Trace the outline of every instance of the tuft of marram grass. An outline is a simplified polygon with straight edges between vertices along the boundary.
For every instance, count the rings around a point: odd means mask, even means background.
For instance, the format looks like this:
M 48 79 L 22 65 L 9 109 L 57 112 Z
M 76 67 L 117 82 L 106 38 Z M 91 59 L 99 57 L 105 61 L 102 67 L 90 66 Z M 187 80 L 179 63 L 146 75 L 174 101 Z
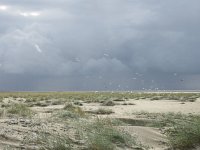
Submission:
M 0 117 L 3 117 L 5 114 L 5 109 L 0 109 Z
M 56 112 L 54 116 L 55 117 L 57 117 L 61 119 L 78 119 L 84 117 L 86 117 L 86 113 L 79 107 L 72 104 L 74 103 L 66 103 L 63 109 L 59 111 Z
M 114 113 L 111 109 L 101 108 L 100 108 L 96 110 L 91 113 L 104 115 L 109 114 L 107 115 Z
M 188 150 L 195 147 L 200 145 L 200 116 L 198 115 L 187 115 L 180 113 L 156 113 L 142 112 L 138 112 L 134 114 L 141 116 L 139 117 L 147 117 L 145 118 L 156 120 L 156 122 L 152 124 L 150 124 L 150 126 L 161 127 L 167 127 L 165 131 L 165 132 L 167 135 L 171 149 L 186 150 Z
M 82 134 L 79 135 L 82 135 L 84 138 L 85 142 L 87 145 L 87 149 L 92 150 L 113 150 L 117 148 L 118 147 L 127 148 L 127 147 L 131 148 L 133 146 L 138 146 L 136 141 L 135 138 L 136 137 L 133 137 L 127 133 L 119 130 L 111 124 L 113 123 L 107 119 L 102 119 L 98 118 L 91 122 L 81 122 L 81 126 L 80 124 L 79 127 L 80 129 L 79 129 Z M 82 127 L 81 129 L 80 127 L 80 126 Z
M 200 118 L 196 118 L 191 121 L 179 121 L 179 123 L 176 123 L 173 127 L 168 130 L 168 138 L 170 142 L 170 146 L 174 149 L 188 150 L 189 149 L 194 148 L 200 144 Z
M 46 131 L 41 130 L 41 131 L 36 134 L 32 135 L 28 135 L 24 140 L 23 143 L 27 144 L 36 145 L 37 145 L 40 150 L 71 150 L 72 148 L 72 142 L 68 136 L 66 135 L 50 132 L 50 133 Z
M 33 115 L 33 111 L 28 107 L 24 104 L 18 103 L 14 103 L 16 104 L 12 104 L 11 107 L 10 105 L 6 111 L 9 115 L 10 114 L 24 117 L 31 117 Z
M 56 113 L 56 117 L 57 116 L 62 119 L 71 119 L 69 118 L 73 119 L 76 119 L 84 117 L 86 117 L 86 116 L 85 112 L 80 108 L 78 106 L 76 109 L 72 110 L 61 110 Z
M 65 110 L 72 111 L 76 109 L 76 106 L 72 105 L 74 104 L 72 103 L 69 102 L 68 104 L 67 102 L 63 108 Z
M 113 101 L 109 100 L 108 101 L 104 101 L 102 104 L 102 106 L 114 106 L 115 104 Z

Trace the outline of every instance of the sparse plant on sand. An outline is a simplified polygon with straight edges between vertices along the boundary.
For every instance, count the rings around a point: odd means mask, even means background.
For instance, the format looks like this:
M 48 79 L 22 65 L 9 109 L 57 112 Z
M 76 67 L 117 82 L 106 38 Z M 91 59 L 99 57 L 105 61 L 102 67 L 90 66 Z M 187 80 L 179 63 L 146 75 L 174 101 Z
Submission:
M 102 104 L 102 106 L 114 106 L 115 104 L 113 101 L 109 100 L 108 101 L 104 101 Z
M 189 149 L 194 148 L 200 144 L 200 118 L 196 118 L 191 121 L 180 121 L 176 123 L 173 127 L 168 130 L 168 137 L 170 142 L 170 146 L 174 149 L 188 150 Z
M 79 107 L 72 104 L 74 103 L 66 103 L 63 109 L 58 111 L 59 112 L 56 112 L 55 116 L 57 116 L 62 119 L 71 119 L 69 118 L 73 119 L 77 119 L 82 117 L 86 117 L 86 113 Z
M 18 103 L 20 104 L 16 103 L 14 104 L 13 104 L 9 107 L 7 107 L 9 108 L 5 111 L 9 114 L 25 117 L 31 117 L 33 115 L 33 111 L 28 107 L 24 104 L 22 104 Z
M 41 131 L 37 133 L 39 134 L 35 134 L 33 138 L 32 135 L 30 135 L 22 142 L 24 143 L 28 143 L 33 145 L 37 145 L 38 146 L 40 150 L 71 150 L 72 148 L 72 142 L 68 136 L 56 133 L 50 133 L 45 131 Z
M 105 114 L 110 114 L 114 113 L 111 109 L 101 108 L 98 109 L 94 111 L 92 111 L 92 113 L 96 114 L 107 115 Z
M 121 131 L 115 127 L 113 126 L 111 122 L 105 119 L 100 119 L 98 118 L 93 121 L 94 122 L 87 123 L 83 123 L 81 130 L 82 134 L 85 137 L 85 136 L 88 138 L 85 138 L 88 149 L 93 150 L 113 150 L 117 148 L 118 147 L 122 147 L 124 148 L 129 147 L 129 148 L 133 146 L 133 145 L 137 145 L 137 143 L 135 140 L 135 138 L 131 136 L 127 133 Z

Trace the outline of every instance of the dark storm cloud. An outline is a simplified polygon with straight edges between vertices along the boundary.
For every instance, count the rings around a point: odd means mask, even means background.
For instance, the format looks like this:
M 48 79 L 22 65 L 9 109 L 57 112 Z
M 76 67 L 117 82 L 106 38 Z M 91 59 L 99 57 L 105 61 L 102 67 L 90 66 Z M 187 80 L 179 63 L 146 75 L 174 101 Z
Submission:
M 190 1 L 184 0 L 179 0 L 175 2 L 171 0 L 167 1 L 149 0 L 150 1 L 132 0 L 61 0 L 55 1 L 43 0 L 27 1 L 1 0 L 0 5 L 0 68 L 1 78 L 0 90 L 23 90 L 27 89 L 32 90 L 116 90 L 143 89 L 154 89 L 158 88 L 163 89 L 193 89 L 200 88 L 195 84 L 194 88 L 191 85 L 200 79 L 199 59 L 200 53 L 199 49 L 200 45 L 200 30 L 198 29 L 200 25 L 200 2 L 197 0 Z M 9 78 L 13 83 L 13 87 L 9 82 Z

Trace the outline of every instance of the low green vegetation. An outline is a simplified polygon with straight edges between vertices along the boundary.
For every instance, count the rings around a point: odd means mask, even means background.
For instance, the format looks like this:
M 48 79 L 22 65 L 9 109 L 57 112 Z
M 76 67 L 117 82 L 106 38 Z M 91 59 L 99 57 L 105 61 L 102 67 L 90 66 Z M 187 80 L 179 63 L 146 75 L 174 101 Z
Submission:
M 72 150 L 72 142 L 70 138 L 66 135 L 55 133 L 49 133 L 45 131 L 42 130 L 39 132 L 33 137 L 33 135 L 29 135 L 24 139 L 23 143 L 26 144 L 28 143 L 32 145 L 36 145 L 40 147 L 40 150 Z
M 188 150 L 192 148 L 194 148 L 200 145 L 200 117 L 199 115 L 195 115 L 189 114 L 189 115 L 178 113 L 154 113 L 142 112 L 133 113 L 139 117 L 151 119 L 154 120 L 147 126 L 152 126 L 161 128 L 165 128 L 165 134 L 167 135 L 169 142 L 171 148 L 173 149 L 184 150 Z
M 22 104 L 18 103 L 20 104 L 16 103 L 14 104 L 13 104 L 6 109 L 6 113 L 8 114 L 20 116 L 25 117 L 31 117 L 33 115 L 33 111 L 28 107 L 24 104 Z
M 66 103 L 63 109 L 67 111 L 69 111 L 79 116 L 80 117 L 82 117 L 86 115 L 85 112 L 80 108 L 82 107 L 76 106 L 72 103 Z
M 112 109 L 117 105 L 135 105 L 131 101 L 131 99 L 138 100 L 150 100 L 154 101 L 159 100 L 174 100 L 182 102 L 180 103 L 193 102 L 200 98 L 200 93 L 166 93 L 122 92 L 44 92 L 40 93 L 22 92 L 9 93 L 0 93 L 0 100 L 1 104 L 0 109 L 0 117 L 6 117 L 11 118 L 15 121 L 16 120 L 18 125 L 22 125 L 28 118 L 28 124 L 30 119 L 35 113 L 29 108 L 36 105 L 38 110 L 36 115 L 43 117 L 46 115 L 50 118 L 41 120 L 44 122 L 36 123 L 33 125 L 39 128 L 43 125 L 48 127 L 48 132 L 39 130 L 35 132 L 33 137 L 29 138 L 28 144 L 32 144 L 39 145 L 39 149 L 46 150 L 69 150 L 74 149 L 97 150 L 133 149 L 145 149 L 142 145 L 136 141 L 136 138 L 121 130 L 120 131 L 120 126 L 126 126 L 130 125 L 135 126 L 144 126 L 160 128 L 167 136 L 169 140 L 169 144 L 171 149 L 187 150 L 195 147 L 200 144 L 200 116 L 190 114 L 186 115 L 179 113 L 158 113 L 138 112 L 133 114 L 139 118 L 119 118 L 115 120 L 113 119 L 101 119 L 99 118 L 95 119 L 95 116 L 99 116 L 103 115 L 105 116 L 114 113 Z M 83 108 L 89 104 L 85 103 L 101 103 L 99 109 L 95 108 L 96 110 L 92 109 L 87 112 L 85 112 Z M 64 107 L 60 106 L 51 106 L 54 105 L 64 105 Z M 50 133 L 49 131 L 55 131 L 55 133 Z M 32 128 L 32 123 L 29 124 Z M 28 125 L 23 127 L 28 128 Z M 115 106 L 113 107 L 106 107 L 108 106 Z
M 45 128 L 41 128 L 39 132 L 31 134 L 30 134 L 23 140 L 23 144 L 36 145 L 42 150 L 74 150 L 78 149 L 89 150 L 115 150 L 120 147 L 122 149 L 133 149 L 135 148 L 143 150 L 143 145 L 136 141 L 136 138 L 123 131 L 119 129 L 118 129 L 116 125 L 120 123 L 116 120 L 104 119 L 97 118 L 89 121 L 87 119 L 79 120 L 75 120 L 74 122 L 70 122 L 70 123 L 73 127 L 73 133 L 67 133 L 63 134 L 62 132 L 56 131 L 50 133 L 47 129 L 46 131 Z
M 99 102 L 111 100 L 112 101 L 123 101 L 127 99 L 135 99 L 137 100 L 142 99 L 161 100 L 172 100 L 185 101 L 189 101 L 193 102 L 194 101 L 198 98 L 200 97 L 200 93 L 161 93 L 141 92 L 42 92 L 38 93 L 24 92 L 11 92 L 13 93 L 5 92 L 1 92 L 0 95 L 0 100 L 2 100 L 5 98 L 15 98 L 13 99 L 20 98 L 25 98 L 26 102 L 30 102 L 43 101 L 54 99 L 60 99 L 59 103 L 58 101 L 52 102 L 55 104 L 59 104 L 61 100 L 62 102 L 77 101 L 81 100 L 87 102 Z
M 3 117 L 5 112 L 5 110 L 4 109 L 0 109 L 0 117 Z
M 192 120 L 188 121 L 180 121 L 173 125 L 171 129 L 167 130 L 169 131 L 167 132 L 171 147 L 174 149 L 188 150 L 189 149 L 194 148 L 200 145 L 200 118 L 199 116 L 197 120 L 197 118 L 193 118 Z
M 183 121 L 184 120 L 191 120 L 192 122 L 192 118 L 196 117 L 193 115 L 185 115 L 181 113 L 175 113 L 171 112 L 167 113 L 151 113 L 143 111 L 141 112 L 134 112 L 133 114 L 137 116 L 135 117 L 142 118 L 146 118 L 152 120 L 152 122 L 147 126 L 153 126 L 162 128 L 163 127 L 168 127 L 172 126 L 181 120 Z
M 83 124 L 78 126 L 83 128 L 79 128 L 79 135 L 83 135 L 82 136 L 87 144 L 87 149 L 92 150 L 113 150 L 117 148 L 118 147 L 124 148 L 125 149 L 126 147 L 133 148 L 133 146 L 137 146 L 141 148 L 143 147 L 138 143 L 137 144 L 136 139 L 127 133 L 120 130 L 115 126 L 114 127 L 112 123 L 110 120 L 106 119 L 100 119 L 98 118 L 91 122 L 84 122 L 80 123 Z
M 113 101 L 109 100 L 105 101 L 102 103 L 102 106 L 114 106 L 115 104 Z
M 108 115 L 114 113 L 111 109 L 101 108 L 98 109 L 90 112 L 90 113 L 102 115 Z
M 78 106 L 76 106 L 72 103 L 66 103 L 63 109 L 60 110 L 56 112 L 55 113 L 53 116 L 54 118 L 57 117 L 63 120 L 64 118 L 64 120 L 71 119 L 76 119 L 83 118 L 87 116 L 85 112 Z

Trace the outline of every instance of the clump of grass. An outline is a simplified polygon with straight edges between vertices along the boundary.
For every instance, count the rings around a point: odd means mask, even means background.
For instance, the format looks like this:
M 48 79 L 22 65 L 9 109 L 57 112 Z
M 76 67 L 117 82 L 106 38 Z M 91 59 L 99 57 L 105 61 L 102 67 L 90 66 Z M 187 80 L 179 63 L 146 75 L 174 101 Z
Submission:
M 36 106 L 45 107 L 49 105 L 49 104 L 44 101 L 39 101 L 34 104 Z
M 135 105 L 137 104 L 131 103 L 124 102 L 124 103 L 121 104 L 124 105 Z
M 5 103 L 1 104 L 2 109 L 3 108 L 6 108 L 10 106 L 10 104 Z
M 64 107 L 62 108 L 65 110 L 67 110 L 72 111 L 76 109 L 76 106 L 73 105 L 73 103 L 66 103 Z
M 151 101 L 156 100 L 160 100 L 162 98 L 160 97 L 156 96 L 158 97 L 153 97 L 149 100 L 153 100 Z
M 0 97 L 0 102 L 2 102 L 3 101 L 3 97 Z
M 168 131 L 168 136 L 170 143 L 171 147 L 174 149 L 189 150 L 187 149 L 195 148 L 195 147 L 200 145 L 200 118 L 196 119 L 191 120 L 193 121 L 180 121 L 173 126 L 173 128 L 170 128 Z
M 104 101 L 102 104 L 102 106 L 114 106 L 116 104 L 111 100 L 107 100 L 109 101 Z
M 58 113 L 58 117 L 63 119 L 70 118 L 76 118 L 80 117 L 76 114 L 70 111 L 68 111 L 64 110 L 66 111 L 61 111 Z
M 78 101 L 74 102 L 74 105 L 83 106 L 82 102 Z
M 191 102 L 195 102 L 196 100 L 196 98 L 189 98 L 188 101 Z
M 100 108 L 94 111 L 92 111 L 92 113 L 97 114 L 102 114 L 102 115 L 106 114 L 110 114 L 115 113 L 110 109 Z
M 62 105 L 64 103 L 63 100 L 59 99 L 54 99 L 56 100 L 52 100 L 52 105 Z
M 71 118 L 76 119 L 80 118 L 81 117 L 86 117 L 86 113 L 80 108 L 81 107 L 75 106 L 71 103 L 66 103 L 63 109 L 57 112 L 56 115 L 57 116 L 60 118 L 65 119 Z
M 169 143 L 172 149 L 189 150 L 187 149 L 195 148 L 195 147 L 200 145 L 200 116 L 196 115 L 186 115 L 179 113 L 155 113 L 141 112 L 136 114 L 141 117 L 146 117 L 146 118 L 155 120 L 154 124 L 149 124 L 158 127 L 167 127 L 165 131 L 166 135 L 167 134 L 169 141 Z
M 81 108 L 77 107 L 76 109 L 72 110 L 68 111 L 70 110 L 62 110 L 58 111 L 56 115 L 60 118 L 65 119 L 69 118 L 74 119 L 83 118 L 81 117 L 86 117 L 86 114 L 85 113 Z
M 80 116 L 85 116 L 85 112 L 80 108 L 81 107 L 75 106 L 71 103 L 67 103 L 67 105 L 66 103 L 63 109 L 69 111 L 70 111 L 79 115 Z
M 22 104 L 14 103 L 16 104 L 12 104 L 12 105 L 8 107 L 7 112 L 9 114 L 16 115 L 24 117 L 31 117 L 33 115 L 33 111 L 28 107 L 26 105 Z
M 150 125 L 152 126 L 161 127 L 159 128 L 166 127 L 170 127 L 176 124 L 177 122 L 185 120 L 189 120 L 195 117 L 193 116 L 185 115 L 181 113 L 175 113 L 171 112 L 167 113 L 151 113 L 143 111 L 141 112 L 134 112 L 133 114 L 137 115 L 135 116 L 141 118 L 145 118 L 155 120 L 152 125 L 151 123 Z
M 5 110 L 4 109 L 0 109 L 0 117 L 3 117 L 5 113 Z
M 52 135 L 47 137 L 45 136 L 41 137 L 43 138 L 40 137 L 39 139 L 43 144 L 40 149 L 43 150 L 69 150 L 73 149 L 71 147 L 70 140 L 64 136 L 54 136 Z
M 113 126 L 112 125 L 109 121 L 102 119 L 97 118 L 94 122 L 84 124 L 83 128 L 80 132 L 84 131 L 84 133 L 82 133 L 83 136 L 88 138 L 85 138 L 87 145 L 88 149 L 93 150 L 113 150 L 117 148 L 117 147 L 121 147 L 125 148 L 126 147 L 130 147 L 133 145 L 137 145 L 135 138 L 126 133 L 119 130 Z
M 33 136 L 32 135 L 28 135 L 23 142 L 23 143 L 27 144 L 36 145 L 38 146 L 40 150 L 71 150 L 72 148 L 72 143 L 69 137 L 66 135 L 50 132 L 50 133 L 45 131 L 41 131 L 39 132 Z
M 125 101 L 125 99 L 119 98 L 112 98 L 109 100 L 115 101 L 119 101 L 117 102 L 124 101 Z M 127 99 L 128 99 L 128 98 L 127 97 Z

